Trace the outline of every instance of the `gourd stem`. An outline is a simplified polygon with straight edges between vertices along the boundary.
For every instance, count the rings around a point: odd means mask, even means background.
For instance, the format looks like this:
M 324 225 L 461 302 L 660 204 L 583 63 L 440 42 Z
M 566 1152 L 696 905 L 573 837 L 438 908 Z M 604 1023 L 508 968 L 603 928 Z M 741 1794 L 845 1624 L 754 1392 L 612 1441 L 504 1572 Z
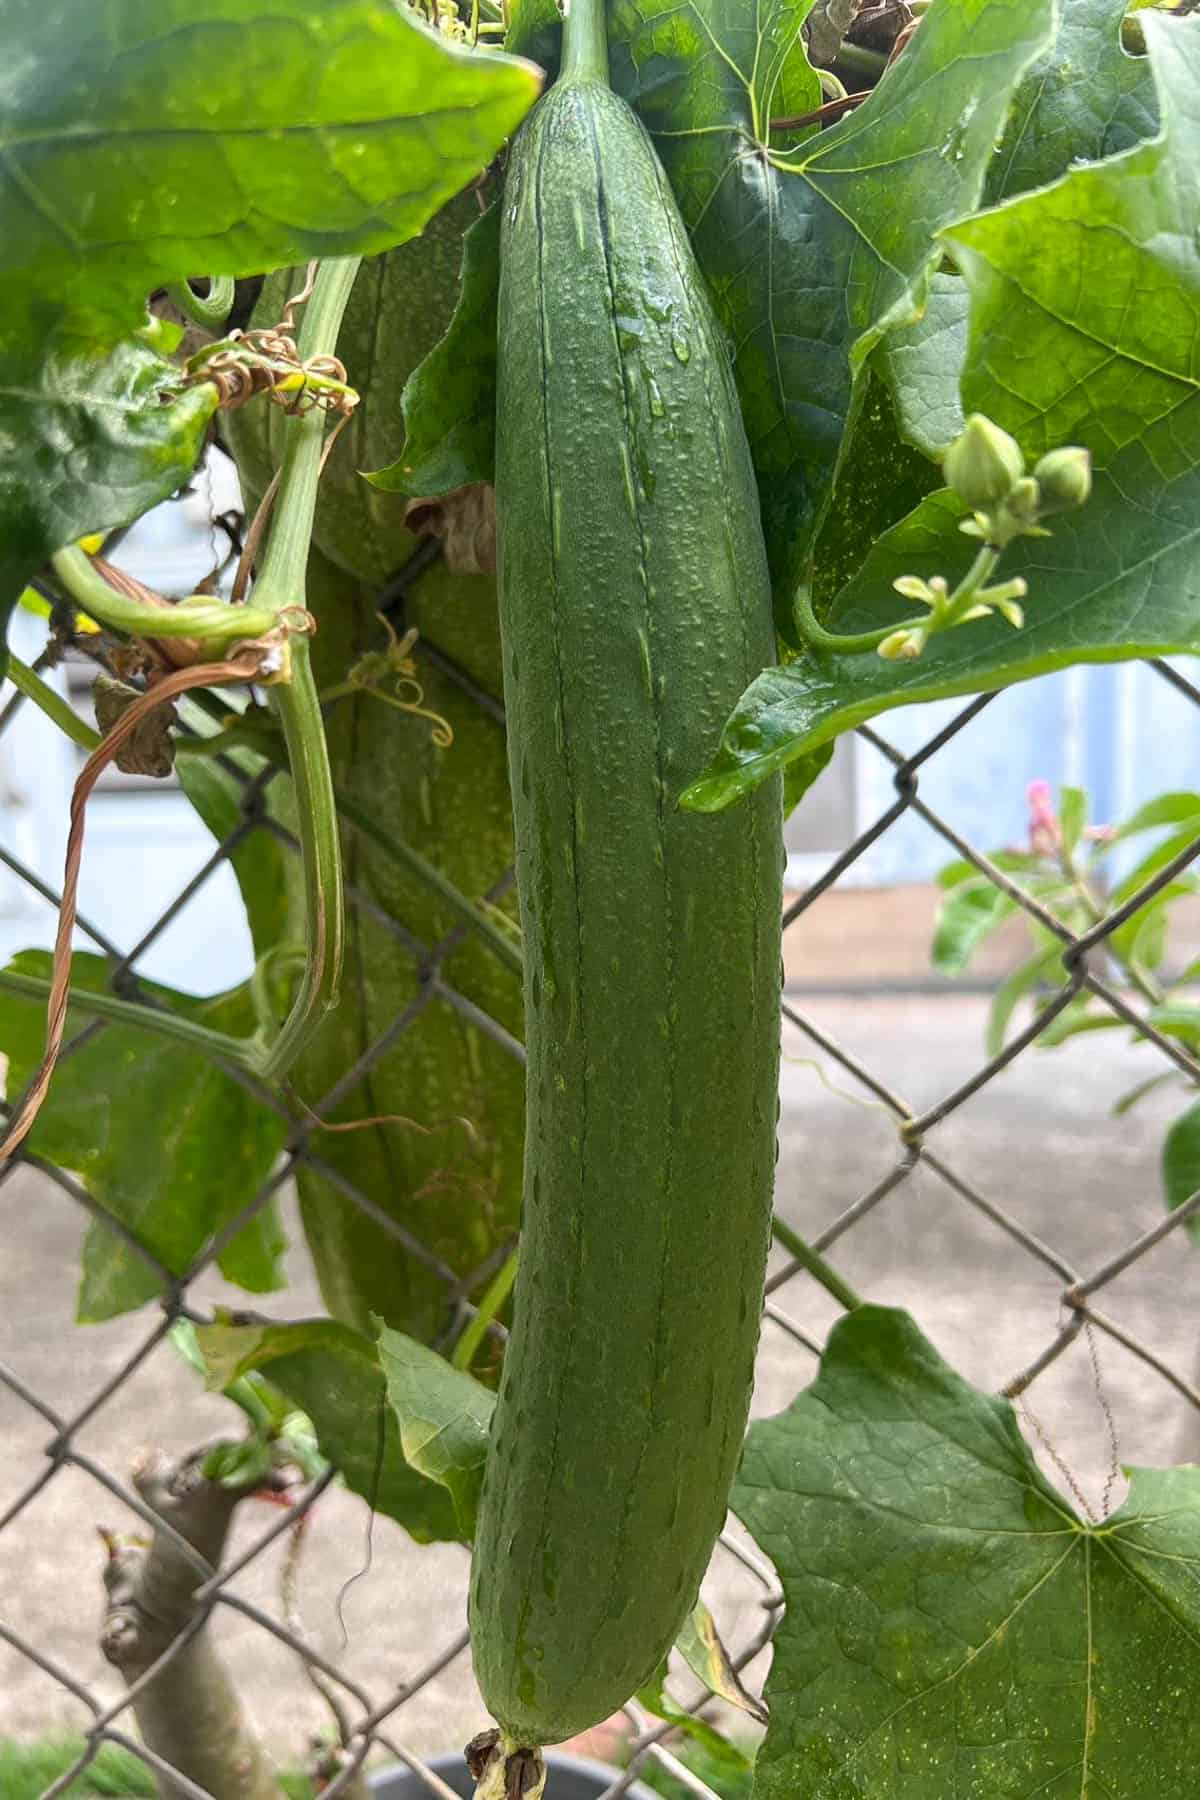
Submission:
M 606 86 L 610 83 L 604 0 L 569 0 L 563 35 L 563 58 L 559 80 L 596 82 Z

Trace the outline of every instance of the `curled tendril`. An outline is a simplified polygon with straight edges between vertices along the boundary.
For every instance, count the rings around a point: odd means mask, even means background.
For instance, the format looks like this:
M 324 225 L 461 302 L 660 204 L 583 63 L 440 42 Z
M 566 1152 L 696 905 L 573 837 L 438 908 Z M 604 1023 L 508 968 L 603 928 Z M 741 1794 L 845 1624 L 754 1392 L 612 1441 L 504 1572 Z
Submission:
M 415 628 L 408 629 L 402 638 L 398 638 L 392 624 L 383 614 L 378 614 L 388 636 L 388 644 L 383 652 L 367 652 L 349 671 L 348 686 L 352 689 L 369 693 L 411 716 L 426 719 L 431 725 L 431 741 L 438 748 L 449 749 L 455 740 L 452 728 L 444 717 L 424 705 L 424 693 L 411 652 L 419 634 Z M 392 680 L 393 692 L 387 692 L 383 684 Z
M 336 355 L 318 355 L 302 362 L 295 339 L 295 309 L 311 295 L 317 264 L 311 263 L 304 287 L 288 299 L 278 325 L 234 332 L 201 351 L 189 361 L 184 378 L 185 386 L 209 381 L 217 388 L 220 410 L 236 410 L 261 394 L 295 415 L 319 410 L 348 417 L 358 403 L 359 395 L 348 383 L 346 368 Z

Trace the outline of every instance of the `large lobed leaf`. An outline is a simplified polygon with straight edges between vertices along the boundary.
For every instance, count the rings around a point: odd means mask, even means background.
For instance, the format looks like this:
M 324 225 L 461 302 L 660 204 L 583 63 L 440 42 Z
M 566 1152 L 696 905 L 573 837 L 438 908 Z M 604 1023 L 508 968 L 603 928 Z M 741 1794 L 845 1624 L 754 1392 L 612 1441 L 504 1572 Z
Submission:
M 136 1027 L 110 1023 L 90 1041 L 61 1061 L 29 1139 L 28 1147 L 78 1175 L 100 1207 L 127 1226 L 173 1273 L 183 1274 L 204 1244 L 247 1204 L 270 1171 L 283 1142 L 283 1123 L 220 1068 L 188 1047 Z M 89 1226 L 84 1245 L 78 1315 L 81 1322 L 103 1322 L 159 1296 L 161 1284 L 152 1269 L 97 1217 Z M 227 1245 L 218 1262 L 226 1278 L 255 1293 L 281 1287 L 285 1240 L 272 1201 Z M 45 1031 L 44 1003 L 5 995 L 0 1050 L 8 1057 L 7 1094 L 14 1098 L 41 1063 Z M 245 987 L 202 1000 L 144 981 L 145 995 L 216 1031 L 242 1036 L 253 1027 L 253 1010 Z M 72 986 L 85 991 L 109 991 L 107 963 L 99 956 L 77 953 L 72 964 Z M 52 963 L 48 953 L 26 950 L 9 965 L 15 972 L 47 977 Z M 88 1022 L 73 1012 L 68 1018 L 68 1040 Z
M 967 410 L 983 411 L 1014 433 L 1030 455 L 1064 442 L 1084 442 L 1104 468 L 1128 445 L 1141 444 L 1149 463 L 1142 481 L 1168 483 L 1200 461 L 1200 339 L 1196 327 L 1200 293 L 1200 126 L 1200 20 L 1171 22 L 1146 14 L 1145 29 L 1158 89 L 1163 128 L 1161 137 L 1106 163 L 1080 168 L 1059 184 L 958 224 L 945 237 L 971 288 L 971 308 L 963 396 Z
M 789 154 L 767 149 L 770 121 L 798 89 L 795 34 L 808 7 L 800 0 L 773 0 L 754 11 L 728 0 L 616 0 L 609 31 L 615 82 L 638 109 L 655 138 L 733 350 L 740 397 L 759 482 L 765 530 L 782 623 L 829 497 L 866 357 L 889 320 L 915 312 L 939 250 L 934 234 L 976 204 L 1013 85 L 1050 39 L 1051 0 L 938 0 L 905 51 L 862 107 Z
M 685 798 L 700 810 L 721 807 L 794 758 L 806 758 L 831 737 L 893 706 L 990 690 L 1074 663 L 1200 651 L 1200 342 L 1194 324 L 1200 309 L 1200 118 L 1200 20 L 1168 21 L 1146 15 L 1145 28 L 1159 94 L 1164 132 L 1152 142 L 969 220 L 945 233 L 971 288 L 971 319 L 964 391 L 968 406 L 989 413 L 1017 435 L 1030 456 L 1064 440 L 1086 444 L 1101 471 L 1086 509 L 1055 518 L 1050 539 L 1019 541 L 1006 555 L 1002 571 L 1029 581 L 1025 627 L 1016 633 L 994 617 L 935 638 L 917 662 L 817 655 L 759 677 L 736 707 L 713 765 Z M 961 576 L 970 554 L 956 527 L 962 508 L 943 492 L 931 496 L 883 538 L 834 603 L 832 621 L 851 631 L 888 623 L 911 611 L 889 589 L 899 574 Z
M 265 11 L 253 0 L 108 0 L 12 0 L 5 13 L 6 76 L 0 80 L 0 418 L 0 634 L 25 577 L 52 553 L 87 531 L 125 524 L 186 481 L 216 396 L 209 386 L 163 406 L 168 364 L 126 337 L 142 325 L 149 291 L 192 274 L 250 274 L 303 260 L 383 249 L 407 240 L 486 166 L 536 96 L 542 75 L 533 65 L 500 53 L 468 51 L 430 30 L 392 0 L 274 0 Z
M 22 298 L 44 310 L 50 295 L 61 308 L 111 321 L 115 334 L 140 325 L 148 289 L 198 272 L 241 275 L 317 257 L 378 250 L 405 241 L 485 167 L 537 94 L 541 73 L 515 58 L 466 50 L 431 31 L 390 0 L 234 0 L 107 0 L 11 0 L 5 21 L 9 68 L 0 98 L 0 273 L 7 286 L 7 325 Z
M 1128 0 L 1060 0 L 1060 20 L 1053 45 L 1028 71 L 1016 91 L 1004 134 L 988 173 L 984 198 L 990 203 L 1057 180 L 1076 162 L 1098 160 L 1126 149 L 1156 129 L 1155 87 L 1145 58 L 1129 56 L 1121 46 L 1120 31 Z
M 1186 1701 L 1200 1677 L 1200 1470 L 1134 1470 L 1126 1504 L 1099 1525 L 1084 1524 L 1039 1472 L 1007 1402 L 974 1389 L 943 1361 L 905 1313 L 867 1305 L 843 1319 L 831 1335 L 817 1380 L 784 1414 L 751 1427 L 733 1508 L 776 1564 L 787 1596 L 766 1691 L 772 1718 L 756 1764 L 756 1800 L 1080 1800 L 1190 1800 L 1200 1753 L 1200 1716 Z

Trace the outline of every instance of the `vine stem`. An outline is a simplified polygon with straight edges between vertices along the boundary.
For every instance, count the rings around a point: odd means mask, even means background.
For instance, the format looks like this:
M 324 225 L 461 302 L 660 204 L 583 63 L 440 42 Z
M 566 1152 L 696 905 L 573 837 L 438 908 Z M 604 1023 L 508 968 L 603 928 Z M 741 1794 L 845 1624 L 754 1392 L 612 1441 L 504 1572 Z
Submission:
M 149 1029 L 250 1069 L 265 1080 L 278 1079 L 293 1063 L 310 1036 L 336 1002 L 344 938 L 344 909 L 338 824 L 322 716 L 305 637 L 288 631 L 287 614 L 305 617 L 305 574 L 323 452 L 324 416 L 317 408 L 295 420 L 287 445 L 270 537 L 251 606 L 232 607 L 198 596 L 175 607 L 150 605 L 117 592 L 74 546 L 52 558 L 57 575 L 84 610 L 114 628 L 145 636 L 232 640 L 285 636 L 286 674 L 267 689 L 283 731 L 297 803 L 296 833 L 301 849 L 306 908 L 305 961 L 300 990 L 273 1044 L 211 1032 L 180 1016 L 106 996 L 69 991 L 68 974 L 84 804 L 96 775 L 146 709 L 196 684 L 197 670 L 175 670 L 126 712 L 93 754 L 77 785 L 71 813 L 76 852 L 70 850 L 52 981 L 0 974 L 0 988 L 48 999 L 50 1011 L 46 1058 L 0 1149 L 0 1156 L 11 1155 L 28 1132 L 45 1095 L 65 1026 L 68 1006 Z M 334 352 L 341 321 L 361 258 L 340 258 L 319 268 L 298 342 L 301 359 Z M 260 647 L 247 640 L 227 662 L 204 667 L 209 678 L 224 681 L 262 678 Z
M 278 625 L 277 612 L 258 605 L 232 606 L 205 595 L 191 595 L 172 605 L 155 605 L 123 594 L 104 578 L 81 548 L 71 545 L 50 557 L 53 570 L 73 601 L 90 617 L 116 631 L 144 637 L 193 639 L 209 644 L 264 636 Z
M 291 680 L 271 687 L 269 697 L 283 730 L 296 799 L 296 828 L 301 847 L 305 892 L 307 953 L 300 992 L 261 1068 L 264 1079 L 276 1078 L 290 1067 L 315 1028 L 336 1003 L 344 940 L 344 907 L 339 829 L 322 714 L 306 639 L 292 640 Z M 281 481 L 263 561 L 253 592 L 254 605 L 275 615 L 305 606 L 305 578 L 323 453 L 324 415 L 316 408 L 293 422 L 283 462 Z M 322 263 L 303 320 L 298 343 L 299 360 L 334 354 L 341 322 L 361 259 L 353 256 Z
M 795 605 L 797 625 L 801 638 L 812 650 L 849 655 L 874 651 L 893 634 L 905 631 L 929 632 L 932 615 L 930 611 L 864 633 L 846 634 L 829 631 L 816 619 L 808 585 L 798 588 Z M 966 575 L 941 606 L 936 618 L 938 632 L 955 626 L 976 601 L 976 597 L 996 567 L 1000 552 L 994 546 L 985 545 L 979 551 Z
M 490 1324 L 495 1318 L 512 1288 L 517 1271 L 518 1253 L 515 1249 L 501 1266 L 489 1284 L 480 1300 L 479 1308 L 470 1320 L 455 1345 L 450 1360 L 452 1368 L 468 1371 Z
M 772 1219 L 772 1235 L 847 1311 L 855 1310 L 863 1304 L 861 1296 L 785 1221 L 775 1212 Z

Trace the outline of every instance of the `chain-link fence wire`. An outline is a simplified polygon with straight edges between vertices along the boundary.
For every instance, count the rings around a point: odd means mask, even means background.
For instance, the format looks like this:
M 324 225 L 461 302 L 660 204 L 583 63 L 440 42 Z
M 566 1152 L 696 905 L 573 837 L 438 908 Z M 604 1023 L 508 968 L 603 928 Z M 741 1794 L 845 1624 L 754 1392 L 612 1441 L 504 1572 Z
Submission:
M 869 1184 L 810 1240 L 822 1256 L 875 1216 L 923 1168 L 955 1203 L 984 1218 L 1061 1286 L 1061 1307 L 1054 1335 L 1002 1390 L 1017 1398 L 1084 1332 L 1112 1339 L 1198 1410 L 1200 1390 L 1155 1347 L 1102 1309 L 1100 1299 L 1111 1283 L 1200 1210 L 1200 1192 L 1094 1266 L 1078 1267 L 948 1161 L 938 1135 L 945 1121 L 1027 1051 L 1077 996 L 1090 995 L 1191 1082 L 1200 1077 L 1200 1065 L 1181 1041 L 1158 1028 L 1120 983 L 1119 966 L 1104 954 L 1113 933 L 1160 897 L 1200 852 L 1200 837 L 1166 862 L 1131 896 L 1085 932 L 1074 932 L 932 808 L 920 795 L 921 774 L 997 696 L 972 700 L 913 755 L 904 755 L 873 728 L 858 735 L 893 766 L 894 801 L 784 913 L 784 931 L 803 931 L 804 916 L 904 814 L 915 814 L 955 852 L 1061 943 L 1061 969 L 1040 993 L 1033 1017 L 997 1054 L 967 1069 L 938 1102 L 917 1113 L 859 1057 L 842 1047 L 785 992 L 783 1018 L 894 1124 L 893 1148 Z M 79 1436 L 151 1357 L 171 1354 L 165 1342 L 175 1320 L 205 1318 L 189 1298 L 195 1281 L 305 1164 L 445 1281 L 448 1325 L 462 1327 L 473 1311 L 468 1298 L 488 1269 L 455 1272 L 320 1155 L 313 1142 L 324 1121 L 433 1001 L 450 1006 L 515 1059 L 523 1059 L 522 1044 L 453 985 L 445 964 L 480 918 L 479 900 L 500 897 L 512 883 L 512 869 L 498 869 L 487 895 L 450 895 L 459 922 L 439 943 L 425 944 L 353 885 L 347 903 L 368 912 L 415 964 L 415 997 L 299 1122 L 282 1099 L 239 1069 L 228 1072 L 287 1120 L 287 1146 L 271 1175 L 182 1272 L 170 1271 L 124 1222 L 108 1214 L 80 1181 L 27 1150 L 0 1173 L 3 1184 L 21 1162 L 41 1170 L 70 1202 L 102 1221 L 153 1272 L 161 1291 L 161 1314 L 132 1354 L 78 1409 L 67 1413 L 39 1389 L 36 1369 L 24 1374 L 0 1364 L 0 1379 L 15 1399 L 43 1419 L 50 1432 L 41 1460 L 0 1518 L 0 1532 L 30 1530 L 37 1498 L 69 1467 L 83 1473 L 153 1530 L 172 1532 L 129 1482 L 84 1451 Z M 469 1647 L 461 1622 L 403 1682 L 386 1692 L 369 1692 L 284 1621 L 237 1590 L 236 1579 L 312 1506 L 328 1477 L 311 1485 L 251 1543 L 214 1569 L 179 1535 L 176 1546 L 197 1570 L 196 1606 L 188 1625 L 132 1687 L 106 1703 L 56 1655 L 53 1645 L 33 1640 L 14 1610 L 0 1625 L 0 1638 L 76 1699 L 89 1717 L 75 1767 L 45 1791 L 45 1800 L 61 1792 L 107 1742 L 125 1746 L 190 1800 L 218 1800 L 135 1740 L 128 1718 L 133 1700 L 219 1608 L 232 1609 L 286 1645 L 340 1700 L 346 1720 L 344 1766 L 323 1792 L 333 1800 L 376 1751 L 407 1765 L 428 1792 L 445 1798 L 451 1790 L 402 1737 L 404 1709 Z M 138 966 L 173 921 L 202 895 L 214 874 L 254 832 L 268 832 L 294 852 L 296 840 L 270 811 L 267 792 L 280 773 L 269 766 L 253 776 L 227 758 L 225 770 L 241 784 L 241 820 L 137 943 L 124 950 L 84 917 L 78 928 L 109 959 L 112 991 L 150 1004 Z M 723 1534 L 715 1553 L 743 1583 L 742 1636 L 729 1646 L 736 1669 L 760 1668 L 784 1599 L 775 1574 L 733 1529 Z M 619 1800 L 652 1758 L 700 1800 L 717 1798 L 677 1755 L 679 1727 L 629 1704 L 628 1765 L 607 1789 L 603 1800 Z M 777 1255 L 794 1240 L 780 1221 L 776 1261 L 767 1283 L 763 1333 L 781 1332 L 797 1353 L 797 1389 L 806 1381 L 821 1347 L 787 1310 L 788 1293 L 810 1277 L 802 1254 Z M 499 705 L 431 644 L 416 650 L 496 717 Z M 59 897 L 34 871 L 1 847 L 0 859 L 52 907 Z M 1200 706 L 1200 689 L 1167 663 L 1149 665 L 1178 693 Z M 64 1058 L 109 1027 L 97 1019 L 64 1047 Z M 383 596 L 385 605 L 402 604 L 407 569 Z M 687 1710 L 702 1711 L 712 1700 L 699 1691 Z

